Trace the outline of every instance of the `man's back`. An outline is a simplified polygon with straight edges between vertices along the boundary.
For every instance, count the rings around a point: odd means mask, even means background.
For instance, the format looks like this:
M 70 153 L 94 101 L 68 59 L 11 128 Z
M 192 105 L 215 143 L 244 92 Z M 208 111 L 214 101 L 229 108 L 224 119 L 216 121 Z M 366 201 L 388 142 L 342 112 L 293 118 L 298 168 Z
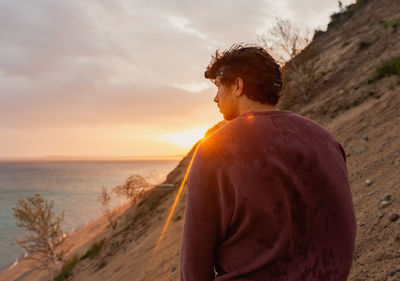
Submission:
M 181 276 L 183 280 L 214 280 L 213 266 L 218 274 L 216 280 L 346 280 L 350 270 L 355 238 L 355 218 L 345 162 L 345 157 L 341 147 L 327 131 L 312 121 L 286 111 L 267 111 L 243 114 L 203 141 L 198 150 L 189 175 L 188 188 L 188 201 L 182 245 L 181 264 Z

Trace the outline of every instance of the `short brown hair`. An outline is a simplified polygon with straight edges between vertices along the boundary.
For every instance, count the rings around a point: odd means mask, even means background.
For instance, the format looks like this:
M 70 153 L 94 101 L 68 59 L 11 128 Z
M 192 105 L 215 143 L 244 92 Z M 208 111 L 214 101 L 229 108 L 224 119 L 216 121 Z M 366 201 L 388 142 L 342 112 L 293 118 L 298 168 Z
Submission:
M 228 77 L 223 77 L 222 83 L 233 83 L 233 80 L 238 77 L 242 78 L 244 83 L 243 92 L 249 99 L 263 103 L 267 103 L 271 105 L 276 105 L 280 97 L 279 93 L 282 87 L 282 76 L 280 67 L 274 59 L 264 48 L 250 45 L 235 44 L 227 50 L 223 51 L 216 50 L 215 54 L 207 68 L 206 74 L 206 78 L 215 78 L 222 67 L 227 74 L 228 72 Z

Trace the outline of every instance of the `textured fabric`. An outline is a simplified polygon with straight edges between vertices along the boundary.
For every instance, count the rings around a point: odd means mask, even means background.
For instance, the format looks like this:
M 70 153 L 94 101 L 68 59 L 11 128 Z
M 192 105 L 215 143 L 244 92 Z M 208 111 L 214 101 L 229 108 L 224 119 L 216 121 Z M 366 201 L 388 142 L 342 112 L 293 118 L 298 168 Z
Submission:
M 354 248 L 356 229 L 354 211 L 343 149 L 330 133 L 317 124 L 305 118 L 287 111 L 269 111 L 242 114 L 202 142 L 195 156 L 188 178 L 188 194 L 182 242 L 180 272 L 182 281 L 231 280 L 290 280 L 346 280 L 350 270 Z

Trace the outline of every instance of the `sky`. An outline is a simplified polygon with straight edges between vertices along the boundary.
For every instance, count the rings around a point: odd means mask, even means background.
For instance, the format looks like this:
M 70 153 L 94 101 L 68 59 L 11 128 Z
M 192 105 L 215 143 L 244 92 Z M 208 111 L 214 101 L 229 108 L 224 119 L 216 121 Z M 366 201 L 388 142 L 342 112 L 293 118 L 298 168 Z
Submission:
M 56 156 L 122 156 L 144 156 L 183 155 L 207 129 L 222 119 L 213 99 L 217 90 L 211 83 L 203 78 L 204 71 L 216 49 L 225 49 L 237 42 L 257 44 L 261 35 L 268 36 L 268 31 L 277 16 L 291 21 L 293 25 L 303 30 L 326 29 L 331 14 L 339 10 L 337 0 L 283 0 L 279 1 L 265 0 L 240 1 L 236 0 L 204 1 L 186 0 L 81 0 L 77 1 L 37 0 L 0 0 L 0 158 L 22 158 Z M 342 1 L 346 6 L 354 1 Z

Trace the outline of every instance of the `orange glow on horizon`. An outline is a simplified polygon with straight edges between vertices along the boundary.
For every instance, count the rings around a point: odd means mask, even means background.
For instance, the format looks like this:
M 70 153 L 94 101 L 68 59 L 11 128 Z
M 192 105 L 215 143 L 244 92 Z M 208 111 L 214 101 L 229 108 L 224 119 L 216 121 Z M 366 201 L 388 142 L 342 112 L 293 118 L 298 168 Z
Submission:
M 203 138 L 205 133 L 206 132 L 208 128 L 206 127 L 197 127 L 199 128 L 195 128 L 187 130 L 169 134 L 165 135 L 160 138 L 161 141 L 165 141 L 184 148 L 189 149 L 199 140 Z

